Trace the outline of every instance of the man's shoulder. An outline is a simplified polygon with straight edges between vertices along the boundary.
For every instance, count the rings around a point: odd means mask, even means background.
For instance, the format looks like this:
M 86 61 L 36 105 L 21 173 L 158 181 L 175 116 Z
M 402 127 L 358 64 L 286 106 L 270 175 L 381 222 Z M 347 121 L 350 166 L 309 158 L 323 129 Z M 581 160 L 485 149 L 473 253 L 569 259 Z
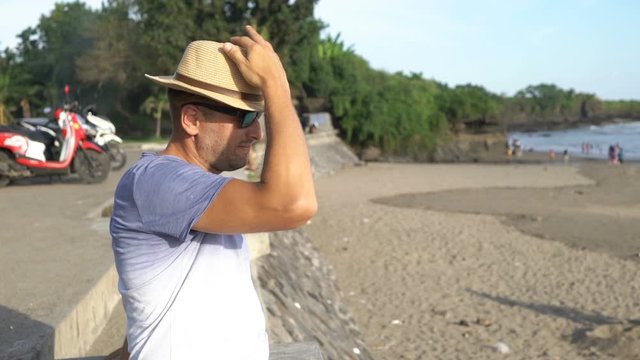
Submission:
M 191 194 L 196 194 L 209 191 L 220 187 L 228 180 L 226 177 L 208 172 L 203 169 L 176 156 L 151 153 L 143 153 L 141 157 L 122 177 L 116 191 L 116 198 L 121 195 L 138 199 L 142 198 L 169 197 L 173 198 L 177 194 L 183 194 L 187 192 Z
M 117 186 L 115 193 L 115 198 L 129 197 L 133 195 L 139 183 L 143 183 L 153 182 L 155 178 L 166 178 L 168 174 L 176 171 L 181 166 L 180 162 L 172 159 L 168 159 L 155 153 L 143 153 L 141 157 L 123 174 Z
M 164 155 L 157 153 L 144 152 L 135 164 L 131 168 L 130 170 L 150 169 L 163 168 L 167 167 L 172 168 L 188 167 L 192 166 L 184 160 L 176 156 L 170 155 Z
M 198 167 L 190 164 L 178 157 L 169 155 L 163 155 L 155 153 L 143 153 L 140 159 L 126 171 L 121 180 L 122 181 L 135 181 L 142 178 L 146 181 L 157 177 L 164 181 L 172 179 L 171 175 L 177 173 L 194 175 L 205 171 Z

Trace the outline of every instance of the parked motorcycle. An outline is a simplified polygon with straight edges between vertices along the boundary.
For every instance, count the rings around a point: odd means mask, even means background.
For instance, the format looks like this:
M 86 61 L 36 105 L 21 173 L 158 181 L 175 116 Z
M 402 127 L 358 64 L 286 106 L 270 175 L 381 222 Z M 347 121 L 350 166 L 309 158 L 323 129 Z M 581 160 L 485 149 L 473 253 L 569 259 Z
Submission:
M 93 108 L 89 107 L 84 110 L 86 122 L 82 124 L 89 137 L 98 145 L 104 148 L 108 153 L 110 157 L 112 170 L 118 170 L 125 166 L 127 160 L 126 155 L 121 146 L 123 141 L 120 137 L 116 135 L 116 129 L 114 124 L 110 121 L 102 117 L 97 116 Z
M 83 110 L 84 117 L 74 111 L 77 107 L 77 103 L 73 103 L 70 108 L 78 119 L 88 138 L 102 148 L 109 154 L 112 170 L 118 170 L 124 167 L 127 159 L 126 155 L 121 146 L 123 140 L 115 134 L 116 130 L 115 125 L 110 121 L 96 115 L 92 107 L 88 107 Z M 42 132 L 48 132 L 55 131 L 56 123 L 42 118 L 28 118 L 19 120 L 19 124 L 26 127 L 32 127 Z
M 88 139 L 77 115 L 68 108 L 57 113 L 55 124 L 31 124 L 27 121 L 21 121 L 15 124 L 0 126 L 0 187 L 8 185 L 11 181 L 22 178 L 37 176 L 68 175 L 75 172 L 84 183 L 96 183 L 104 181 L 108 176 L 111 168 L 109 156 L 104 149 Z

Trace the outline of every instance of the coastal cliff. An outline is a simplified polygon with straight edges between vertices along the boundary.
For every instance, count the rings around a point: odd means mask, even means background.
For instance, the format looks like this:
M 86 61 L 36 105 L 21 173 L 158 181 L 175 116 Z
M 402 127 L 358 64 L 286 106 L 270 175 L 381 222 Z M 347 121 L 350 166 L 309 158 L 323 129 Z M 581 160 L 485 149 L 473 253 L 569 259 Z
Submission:
M 489 133 L 487 134 L 458 134 L 451 140 L 438 145 L 432 155 L 432 161 L 437 162 L 501 162 L 505 160 L 505 152 L 507 139 L 507 135 L 503 133 Z

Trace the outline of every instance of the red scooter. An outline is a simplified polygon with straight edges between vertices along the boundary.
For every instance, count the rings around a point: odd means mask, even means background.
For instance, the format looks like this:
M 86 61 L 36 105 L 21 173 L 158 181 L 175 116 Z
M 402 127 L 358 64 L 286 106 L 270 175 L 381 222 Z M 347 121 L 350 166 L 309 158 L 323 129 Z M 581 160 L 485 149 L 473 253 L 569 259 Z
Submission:
M 0 126 L 0 187 L 7 186 L 12 180 L 36 176 L 55 176 L 77 174 L 84 183 L 96 183 L 104 181 L 108 177 L 111 167 L 109 155 L 100 147 L 88 139 L 75 113 L 68 108 L 57 112 L 53 132 L 51 124 L 40 127 L 25 122 Z

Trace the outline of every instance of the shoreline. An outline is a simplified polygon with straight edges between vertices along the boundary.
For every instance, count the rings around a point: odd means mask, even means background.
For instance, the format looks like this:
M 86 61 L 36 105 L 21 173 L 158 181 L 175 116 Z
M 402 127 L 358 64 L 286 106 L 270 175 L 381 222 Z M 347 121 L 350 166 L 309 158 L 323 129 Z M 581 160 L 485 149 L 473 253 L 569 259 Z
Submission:
M 586 119 L 581 119 L 569 121 L 534 121 L 519 123 L 511 123 L 506 125 L 507 132 L 521 132 L 526 133 L 542 131 L 549 131 L 564 130 L 585 127 L 594 125 L 599 126 L 605 125 L 622 124 L 632 122 L 639 122 L 640 119 L 630 118 L 608 117 L 602 117 L 604 118 Z
M 484 156 L 478 161 L 438 161 L 420 162 L 414 161 L 408 158 L 398 157 L 384 157 L 379 161 L 371 161 L 366 163 L 391 164 L 419 164 L 424 165 L 445 164 L 456 165 L 454 164 L 465 165 L 475 164 L 500 165 L 540 165 L 565 166 L 578 165 L 583 163 L 613 165 L 609 163 L 608 159 L 604 159 L 582 156 L 579 154 L 571 154 L 568 162 L 564 161 L 562 153 L 557 153 L 554 160 L 549 160 L 548 152 L 527 150 L 522 152 L 523 155 L 519 157 L 513 155 L 510 160 L 504 153 L 496 156 Z M 613 166 L 623 166 L 627 165 L 634 166 L 640 165 L 640 158 L 625 159 L 624 164 L 617 164 Z

